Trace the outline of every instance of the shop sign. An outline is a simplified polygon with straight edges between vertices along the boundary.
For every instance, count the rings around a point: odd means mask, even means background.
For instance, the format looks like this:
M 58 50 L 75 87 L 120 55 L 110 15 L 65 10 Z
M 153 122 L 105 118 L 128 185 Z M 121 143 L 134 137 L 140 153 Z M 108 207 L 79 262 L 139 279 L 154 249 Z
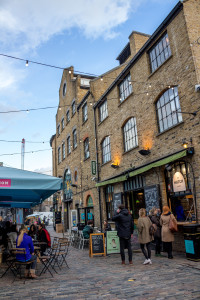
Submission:
M 11 187 L 11 179 L 0 179 L 0 187 Z
M 186 191 L 185 181 L 183 176 L 180 172 L 176 172 L 173 177 L 173 191 L 175 192 L 179 192 Z
M 91 161 L 91 171 L 92 175 L 96 175 L 96 161 Z

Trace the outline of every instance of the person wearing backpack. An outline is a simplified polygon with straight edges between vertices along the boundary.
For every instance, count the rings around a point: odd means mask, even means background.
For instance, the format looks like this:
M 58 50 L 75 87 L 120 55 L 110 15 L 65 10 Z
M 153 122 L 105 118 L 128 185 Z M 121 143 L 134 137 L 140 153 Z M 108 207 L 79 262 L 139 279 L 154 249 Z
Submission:
M 48 232 L 45 228 L 45 225 L 44 224 L 40 224 L 38 227 L 38 241 L 41 243 L 45 243 L 40 245 L 41 251 L 41 255 L 45 254 L 44 253 L 48 247 L 51 247 L 51 241 L 50 236 Z
M 153 239 L 153 237 L 150 233 L 150 229 L 152 225 L 150 218 L 146 216 L 146 209 L 142 208 L 139 211 L 139 217 L 137 226 L 138 230 L 138 238 L 140 245 L 142 251 L 145 257 L 144 265 L 148 264 L 152 264 L 151 257 L 151 248 L 150 243 Z M 146 250 L 145 248 L 146 246 Z

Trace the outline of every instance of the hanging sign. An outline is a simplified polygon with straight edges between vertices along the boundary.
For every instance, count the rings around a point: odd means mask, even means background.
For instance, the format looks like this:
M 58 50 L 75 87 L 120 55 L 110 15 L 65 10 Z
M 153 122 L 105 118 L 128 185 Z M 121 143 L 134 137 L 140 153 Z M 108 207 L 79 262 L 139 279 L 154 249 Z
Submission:
M 91 161 L 91 171 L 92 175 L 96 175 L 96 161 Z
M 185 181 L 183 176 L 180 172 L 176 172 L 173 177 L 173 191 L 175 192 L 179 192 L 186 191 Z

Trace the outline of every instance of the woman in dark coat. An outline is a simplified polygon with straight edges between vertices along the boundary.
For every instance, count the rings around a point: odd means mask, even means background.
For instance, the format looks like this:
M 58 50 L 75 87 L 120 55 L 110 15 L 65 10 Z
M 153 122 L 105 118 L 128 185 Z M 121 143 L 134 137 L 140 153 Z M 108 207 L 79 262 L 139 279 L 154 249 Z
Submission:
M 151 212 L 152 213 L 150 218 L 153 225 L 156 230 L 154 234 L 154 240 L 156 244 L 155 254 L 156 256 L 160 256 L 161 246 L 161 229 L 160 220 L 160 216 L 159 212 L 160 210 L 156 208 L 153 208 Z
M 28 233 L 29 237 L 30 235 L 32 239 L 35 239 L 37 234 L 36 226 L 33 224 L 30 226 L 30 229 Z

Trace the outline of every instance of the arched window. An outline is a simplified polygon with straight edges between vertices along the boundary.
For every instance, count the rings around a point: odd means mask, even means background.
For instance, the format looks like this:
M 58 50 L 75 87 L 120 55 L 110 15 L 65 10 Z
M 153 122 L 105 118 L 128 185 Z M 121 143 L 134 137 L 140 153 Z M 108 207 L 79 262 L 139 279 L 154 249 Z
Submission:
M 110 136 L 109 136 L 105 137 L 105 138 L 102 143 L 102 162 L 103 164 L 111 160 L 111 153 L 110 140 Z
M 123 128 L 124 142 L 124 151 L 126 152 L 138 146 L 137 128 L 136 125 L 136 118 L 132 117 L 126 123 Z
M 73 148 L 74 150 L 77 146 L 77 131 L 75 128 L 73 131 Z
M 90 156 L 89 149 L 89 138 L 86 138 L 84 142 L 84 159 L 90 158 L 88 157 Z
M 93 207 L 93 200 L 91 196 L 89 196 L 87 200 L 87 207 Z
M 159 132 L 162 132 L 168 129 L 181 122 L 182 122 L 182 117 L 179 99 L 178 93 L 178 89 L 177 87 L 173 87 L 164 92 L 161 97 L 160 97 L 156 103 L 157 116 L 159 128 Z

